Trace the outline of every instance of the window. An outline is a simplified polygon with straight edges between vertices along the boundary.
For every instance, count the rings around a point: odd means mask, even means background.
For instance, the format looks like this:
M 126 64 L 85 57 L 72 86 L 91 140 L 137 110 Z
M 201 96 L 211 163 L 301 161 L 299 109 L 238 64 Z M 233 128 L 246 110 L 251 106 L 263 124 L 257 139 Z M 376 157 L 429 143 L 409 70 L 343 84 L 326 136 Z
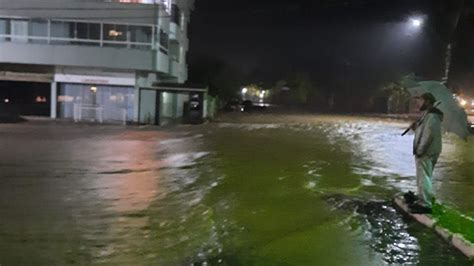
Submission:
M 0 35 L 9 35 L 10 33 L 10 24 L 8 19 L 0 19 Z M 10 39 L 5 37 L 0 37 L 0 41 L 7 41 Z
M 11 39 L 13 42 L 28 42 L 28 37 L 27 39 L 28 33 L 28 21 L 26 20 L 16 20 L 16 19 L 10 21 L 10 31 L 11 35 L 13 35 Z
M 181 23 L 181 12 L 178 6 L 179 5 L 174 4 L 172 5 L 171 14 L 171 21 L 175 23 L 179 26 Z
M 169 45 L 169 35 L 164 31 L 160 29 L 160 37 L 159 42 L 161 47 L 168 49 Z
M 152 36 L 152 27 L 142 26 L 129 26 L 129 29 L 130 41 L 136 43 L 145 43 L 150 45 L 137 45 L 135 44 L 131 46 L 131 48 L 142 49 L 149 49 L 151 48 Z
M 74 27 L 73 23 L 70 22 L 54 21 L 52 22 L 51 23 L 51 35 L 52 37 L 61 38 L 73 38 L 74 36 Z
M 178 62 L 180 61 L 180 44 L 178 43 L 170 43 L 169 50 L 169 55 L 170 59 L 175 61 Z
M 104 24 L 103 27 L 103 34 L 104 46 L 115 47 L 123 47 L 127 45 L 125 42 L 126 42 L 128 38 L 127 27 L 126 25 L 110 24 Z M 122 42 L 124 43 L 119 43 Z
M 54 40 L 55 37 L 56 38 L 62 38 L 69 39 L 74 38 L 74 27 L 75 27 L 74 23 L 70 22 L 56 21 L 52 21 L 51 24 L 51 36 L 53 39 L 52 41 L 51 39 L 51 43 L 56 44 L 70 44 L 70 41 L 62 40 Z
M 0 19 L 0 34 L 9 34 L 10 32 L 10 24 L 8 19 Z
M 108 24 L 104 24 L 103 39 L 106 41 L 123 41 L 123 42 L 127 41 L 127 27 L 126 25 Z
M 48 36 L 48 22 L 45 20 L 31 20 L 29 24 L 29 33 L 30 37 L 29 41 L 33 43 L 48 43 L 46 42 L 48 41 L 43 38 Z M 43 39 L 30 38 L 33 37 L 42 37 Z
M 93 40 L 100 40 L 100 24 L 86 23 L 76 23 L 76 36 L 78 39 Z

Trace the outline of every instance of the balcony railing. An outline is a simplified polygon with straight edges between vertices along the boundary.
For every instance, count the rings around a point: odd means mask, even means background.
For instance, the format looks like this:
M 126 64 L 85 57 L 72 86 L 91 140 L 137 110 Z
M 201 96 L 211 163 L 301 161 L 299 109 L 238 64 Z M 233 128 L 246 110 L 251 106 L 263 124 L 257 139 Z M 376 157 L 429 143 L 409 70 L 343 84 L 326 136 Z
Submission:
M 155 48 L 164 51 L 168 52 L 168 36 L 161 31 L 161 35 L 156 33 L 158 28 L 154 25 L 144 24 L 114 24 L 109 22 L 76 20 L 37 19 L 0 17 L 0 42 L 10 42 L 61 45 L 79 45 L 105 47 L 113 47 L 133 49 L 148 50 Z M 156 40 L 153 36 L 161 37 L 167 40 Z

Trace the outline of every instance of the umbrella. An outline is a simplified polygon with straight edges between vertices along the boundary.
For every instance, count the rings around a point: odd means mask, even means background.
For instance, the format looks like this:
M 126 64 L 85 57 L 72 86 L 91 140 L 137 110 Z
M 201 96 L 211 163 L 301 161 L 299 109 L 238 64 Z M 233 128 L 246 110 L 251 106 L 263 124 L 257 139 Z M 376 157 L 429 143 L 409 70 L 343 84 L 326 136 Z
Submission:
M 431 93 L 437 99 L 436 107 L 444 113 L 443 128 L 444 132 L 451 132 L 457 135 L 463 139 L 466 139 L 469 134 L 468 130 L 468 126 L 467 115 L 465 111 L 458 103 L 453 96 L 453 93 L 444 85 L 440 82 L 436 81 L 423 81 L 418 83 L 417 81 L 418 85 L 413 87 L 408 88 L 408 92 L 413 96 L 416 97 L 420 96 L 425 93 Z

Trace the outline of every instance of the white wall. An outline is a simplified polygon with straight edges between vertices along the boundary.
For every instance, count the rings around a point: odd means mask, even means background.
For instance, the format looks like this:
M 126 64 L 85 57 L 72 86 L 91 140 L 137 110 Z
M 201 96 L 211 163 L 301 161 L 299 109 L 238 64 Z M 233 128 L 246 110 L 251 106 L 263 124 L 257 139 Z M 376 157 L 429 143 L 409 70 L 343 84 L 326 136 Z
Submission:
M 139 122 L 143 124 L 154 124 L 155 122 L 156 110 L 156 94 L 157 92 L 153 90 L 140 90 L 140 113 Z
M 22 43 L 0 42 L 0 63 L 7 63 L 38 64 L 45 65 L 76 66 L 114 68 L 119 69 L 146 70 L 153 70 L 152 61 L 152 51 L 135 50 L 123 48 L 99 47 L 78 46 L 70 45 L 54 45 L 38 44 Z M 168 72 L 168 60 L 166 55 L 161 55 L 158 59 L 166 62 L 158 62 L 158 64 L 164 64 L 160 71 Z

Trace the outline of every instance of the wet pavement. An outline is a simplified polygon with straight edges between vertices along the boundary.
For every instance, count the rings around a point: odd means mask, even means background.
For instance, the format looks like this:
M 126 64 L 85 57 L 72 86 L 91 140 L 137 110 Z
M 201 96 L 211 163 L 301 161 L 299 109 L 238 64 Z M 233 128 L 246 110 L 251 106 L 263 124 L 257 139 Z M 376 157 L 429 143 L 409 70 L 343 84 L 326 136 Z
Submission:
M 467 260 L 433 233 L 396 212 L 389 199 L 396 193 L 415 188 L 413 160 L 411 153 L 411 137 L 400 138 L 400 131 L 406 123 L 368 118 L 316 116 L 245 116 L 218 123 L 194 127 L 182 126 L 168 129 L 40 123 L 0 125 L 0 265 L 54 265 L 77 264 L 155 265 L 350 265 L 418 264 L 423 265 L 471 265 Z M 467 144 L 448 135 L 434 183 L 439 199 L 469 215 L 474 216 L 474 201 L 469 200 L 474 192 L 474 147 L 471 139 Z

